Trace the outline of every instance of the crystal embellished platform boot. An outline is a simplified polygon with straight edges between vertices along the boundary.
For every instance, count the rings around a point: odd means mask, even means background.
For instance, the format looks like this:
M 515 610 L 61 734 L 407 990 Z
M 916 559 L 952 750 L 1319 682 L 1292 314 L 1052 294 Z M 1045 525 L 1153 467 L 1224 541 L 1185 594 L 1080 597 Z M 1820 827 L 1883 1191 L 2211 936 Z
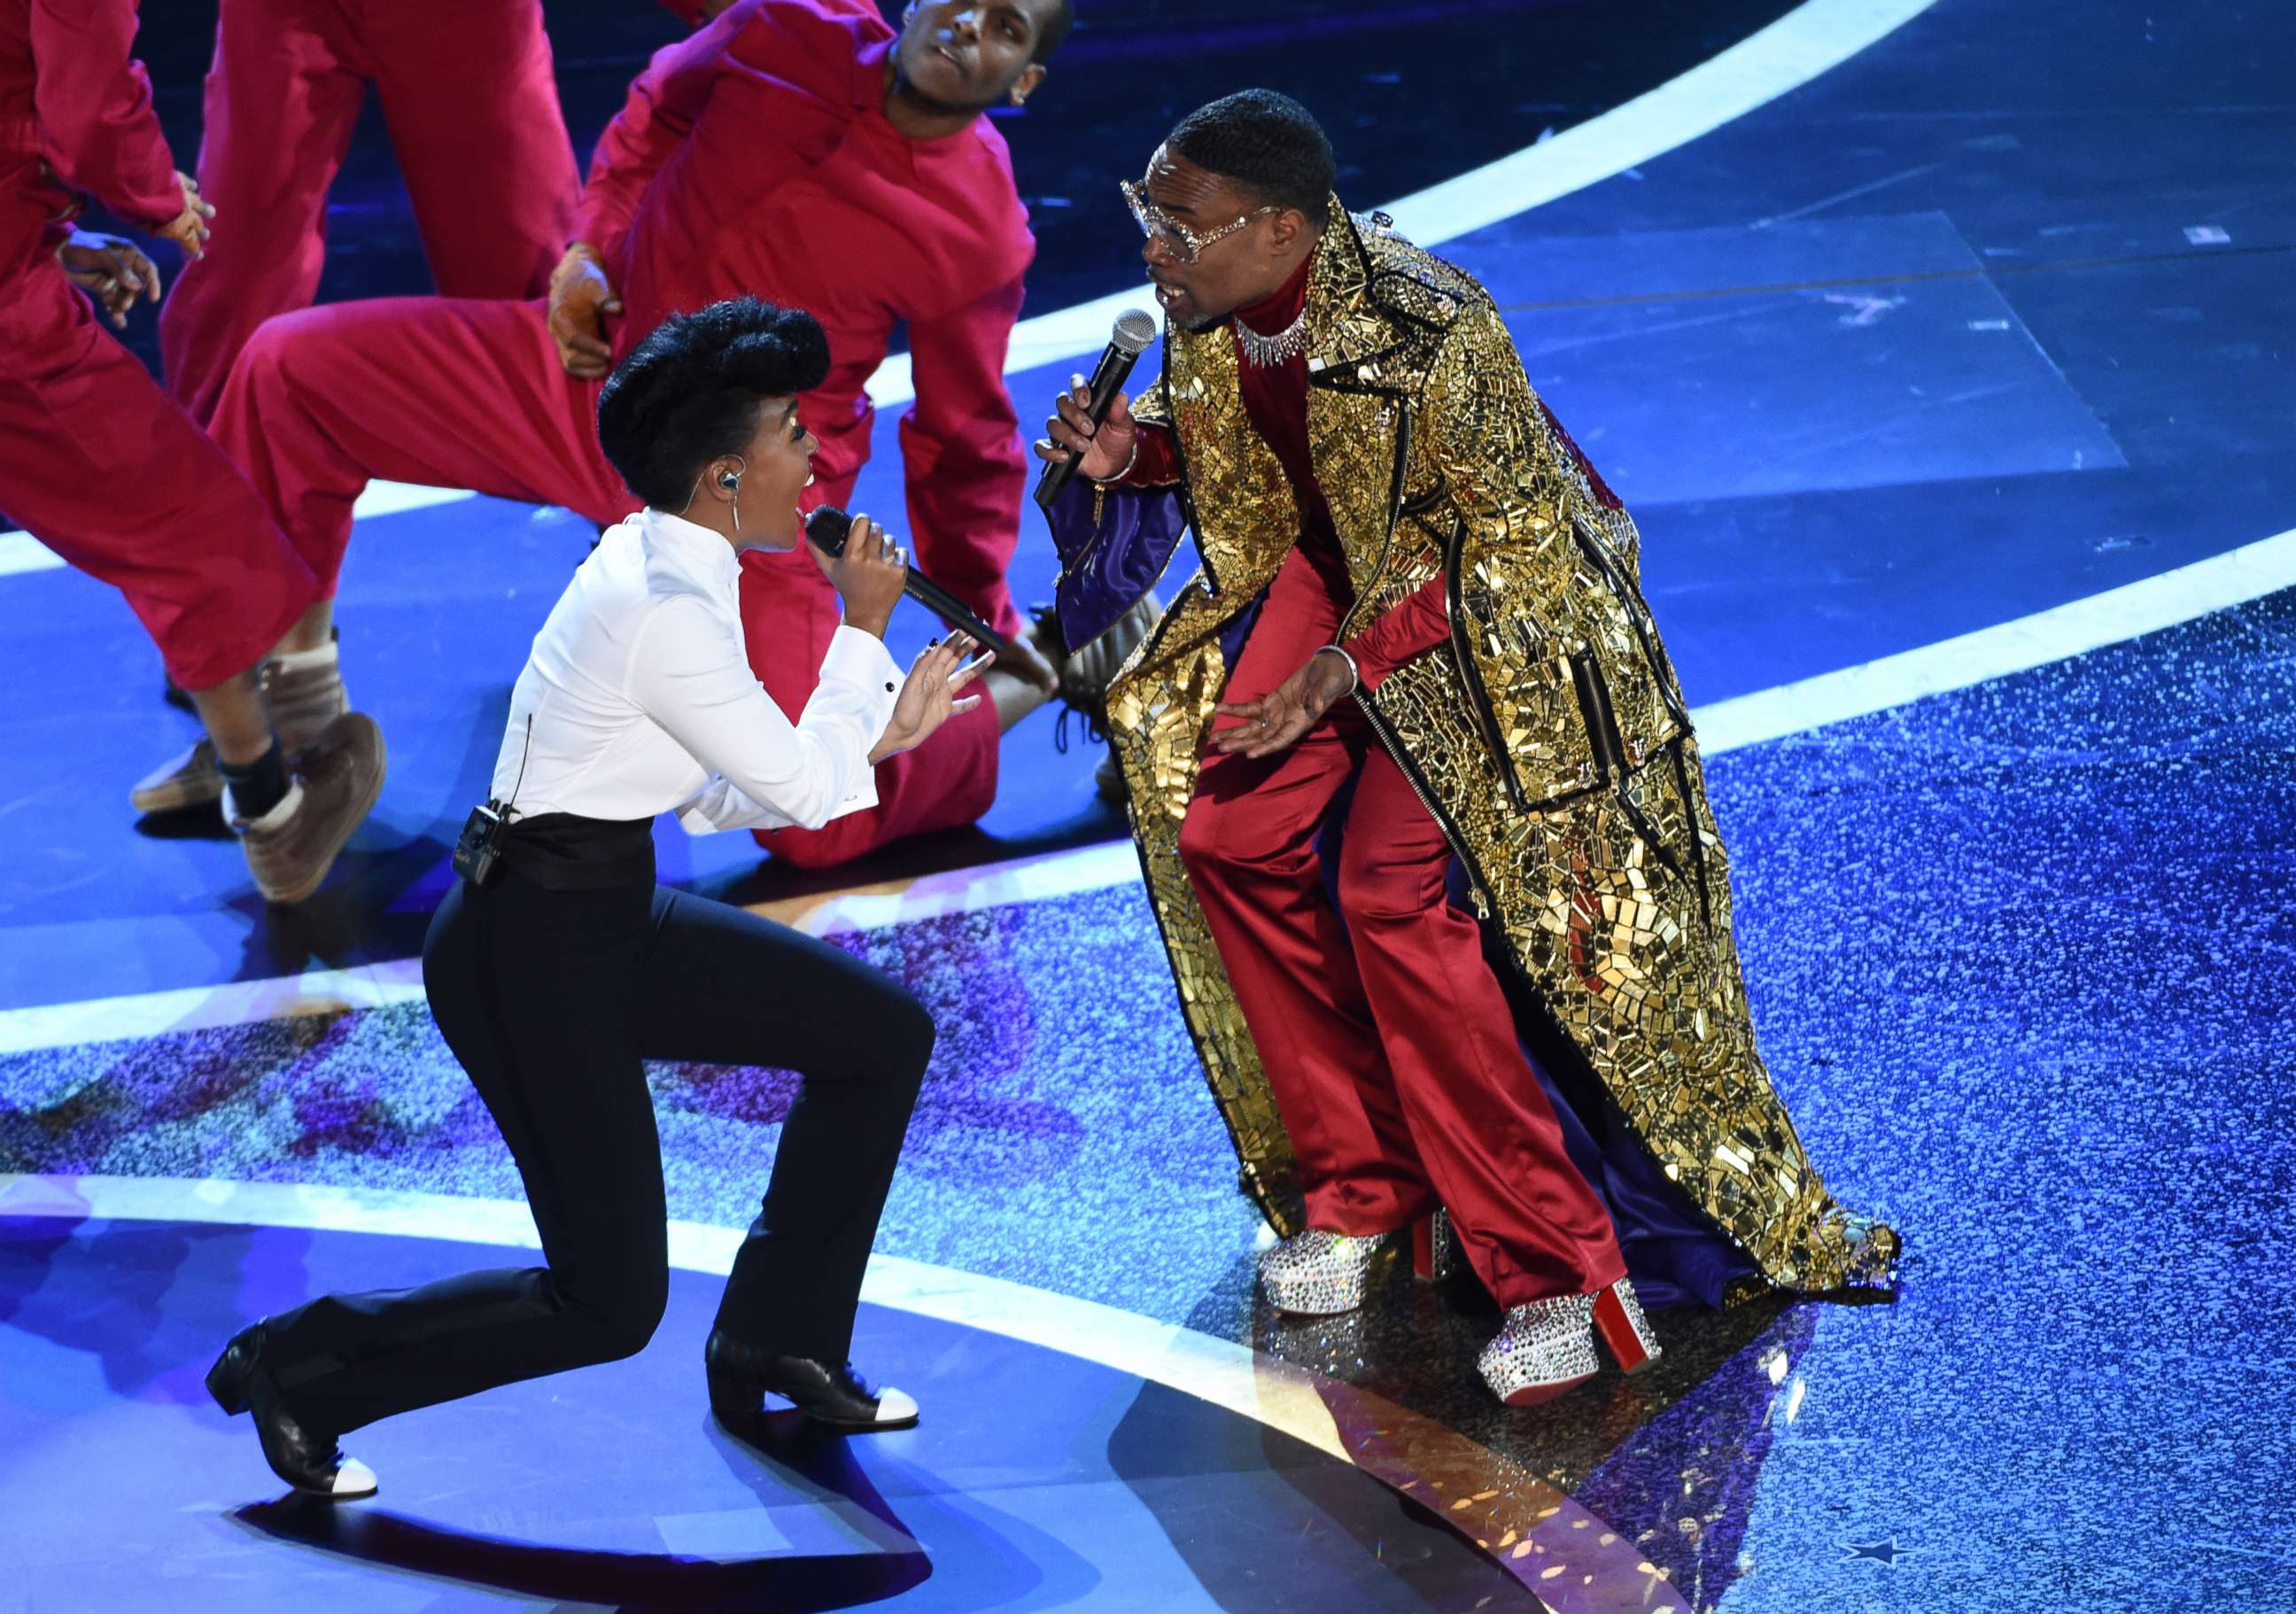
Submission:
M 1529 1406 L 1556 1398 L 1594 1376 L 1599 1367 L 1593 1322 L 1595 1296 L 1585 1294 L 1548 1298 L 1508 1309 L 1501 1331 L 1479 1356 L 1478 1367 L 1492 1392 L 1509 1406 Z
M 1372 1279 L 1406 1247 L 1412 1251 L 1414 1270 L 1420 1278 L 1431 1281 L 1447 1276 L 1452 1268 L 1454 1248 L 1445 1214 L 1439 1210 L 1406 1228 L 1369 1235 L 1351 1235 L 1313 1228 L 1284 1240 L 1261 1256 L 1259 1267 L 1261 1284 L 1271 1306 L 1281 1313 L 1302 1315 L 1332 1315 L 1353 1310 L 1362 1304 Z
M 1559 1397 L 1595 1375 L 1600 1366 L 1595 1342 L 1598 1334 L 1626 1373 L 1636 1373 L 1652 1364 L 1662 1353 L 1628 1279 L 1590 1294 L 1553 1298 L 1509 1309 L 1501 1332 L 1481 1354 L 1478 1365 L 1492 1391 L 1509 1405 L 1529 1406 Z
M 1271 1306 L 1279 1312 L 1303 1315 L 1331 1315 L 1350 1311 L 1361 1305 L 1372 1276 L 1404 1246 L 1403 1230 L 1358 1236 L 1311 1228 L 1283 1241 L 1262 1255 L 1259 1264 L 1259 1281 Z

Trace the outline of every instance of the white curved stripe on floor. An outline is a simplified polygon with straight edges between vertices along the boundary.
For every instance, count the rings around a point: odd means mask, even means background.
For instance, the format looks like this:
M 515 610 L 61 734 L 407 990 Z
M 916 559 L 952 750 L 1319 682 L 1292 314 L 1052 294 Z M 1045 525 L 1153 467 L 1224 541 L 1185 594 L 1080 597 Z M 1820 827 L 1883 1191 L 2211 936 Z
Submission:
M 126 995 L 0 1011 L 0 1056 L 100 1040 L 117 1041 L 308 1015 L 332 1015 L 422 1000 L 421 961 L 413 957 L 340 970 L 321 969 L 290 976 Z M 827 936 L 1111 888 L 1138 879 L 1138 856 L 1128 840 L 926 876 L 899 886 L 838 892 L 760 906 L 759 912 L 813 936 Z
M 371 482 L 354 504 L 354 520 L 362 520 L 466 500 L 477 496 L 468 491 L 379 480 Z M 58 569 L 68 563 L 26 531 L 0 531 L 0 577 Z
M 2165 628 L 2296 586 L 2296 528 L 2213 557 L 2005 623 L 1843 669 L 1700 708 L 1693 712 L 1702 750 L 1710 755 L 1878 712 L 1933 694 L 1964 689 Z
M 2018 619 L 1863 665 L 1693 709 L 1702 748 L 1709 756 L 1807 731 L 2048 664 L 2296 586 L 2296 528 L 2214 557 Z M 337 1013 L 421 998 L 419 960 L 404 960 L 358 968 L 0 1011 L 0 1056 L 41 1048 L 137 1037 L 303 1014 Z M 930 876 L 895 890 L 878 889 L 828 895 L 803 911 L 774 914 L 816 936 L 880 927 L 1127 884 L 1140 878 L 1135 849 L 1124 840 Z
M 1808 0 L 1777 21 L 1656 89 L 1523 151 L 1386 206 L 1402 232 L 1423 245 L 1437 245 L 1651 160 L 1817 78 L 1931 7 L 1937 0 Z M 1004 368 L 1010 374 L 1103 348 L 1115 317 L 1144 299 L 1136 288 L 1020 322 Z M 378 481 L 361 498 L 355 514 L 367 518 L 474 496 L 470 493 Z M 0 532 L 0 575 L 53 569 L 65 562 L 24 532 Z M 893 407 L 915 396 L 909 357 L 890 356 L 867 383 L 876 406 Z M 1114 209 L 1111 180 L 1111 228 L 1127 227 Z
M 0 531 L 0 577 L 62 568 L 66 562 L 25 530 Z

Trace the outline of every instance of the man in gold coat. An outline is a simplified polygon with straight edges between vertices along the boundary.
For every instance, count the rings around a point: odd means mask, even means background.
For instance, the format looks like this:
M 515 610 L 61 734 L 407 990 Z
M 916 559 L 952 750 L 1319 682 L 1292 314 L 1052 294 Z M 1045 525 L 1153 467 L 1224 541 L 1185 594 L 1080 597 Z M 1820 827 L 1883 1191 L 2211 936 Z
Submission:
M 1187 1018 L 1253 1194 L 1283 1240 L 1261 1260 L 1261 1283 L 1278 1310 L 1322 1314 L 1351 1308 L 1414 1221 L 1444 1211 L 1507 1321 L 1480 1364 L 1495 1393 L 1517 1405 L 1556 1396 L 1595 1372 L 1597 1332 L 1629 1372 L 1657 1354 L 1630 1282 L 1714 1302 L 1762 1285 L 1810 1293 L 1890 1277 L 1898 1235 L 1840 1207 L 1809 1161 L 1758 1054 L 1732 938 L 1728 875 L 1685 702 L 1640 590 L 1636 528 L 1533 391 L 1490 296 L 1469 276 L 1339 205 L 1328 140 L 1303 107 L 1251 90 L 1191 113 L 1127 190 L 1168 325 L 1163 377 L 1094 426 L 1081 386 L 1062 400 L 1038 455 L 1081 460 L 1052 512 L 1068 641 L 1085 643 L 1152 584 L 1188 527 L 1204 563 L 1110 686 L 1107 708 L 1146 875 Z

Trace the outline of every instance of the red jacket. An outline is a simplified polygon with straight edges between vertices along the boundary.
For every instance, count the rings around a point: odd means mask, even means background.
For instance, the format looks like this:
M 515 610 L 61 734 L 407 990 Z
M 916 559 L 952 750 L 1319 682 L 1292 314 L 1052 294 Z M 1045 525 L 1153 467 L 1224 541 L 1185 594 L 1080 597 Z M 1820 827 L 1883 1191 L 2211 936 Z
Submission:
M 711 23 L 657 53 L 599 143 L 578 217 L 577 236 L 600 248 L 626 309 L 613 334 L 618 358 L 668 314 L 745 292 L 813 313 L 828 331 L 832 371 L 803 411 L 824 446 L 816 463 L 823 492 L 844 485 L 867 458 L 873 411 L 864 389 L 900 324 L 907 326 L 917 401 L 901 423 L 912 529 L 921 542 L 1000 537 L 1008 545 L 1018 528 L 1025 470 L 1003 365 L 1035 246 L 1003 138 L 985 118 L 946 139 L 914 142 L 898 135 L 882 115 L 885 63 L 895 35 L 873 7 L 856 0 L 742 0 Z
M 154 112 L 148 77 L 130 52 L 137 27 L 137 0 L 0 0 L 0 205 L 20 217 L 10 225 L 11 235 L 22 227 L 24 214 L 37 212 L 47 224 L 69 217 L 79 205 L 72 192 L 87 192 L 124 219 L 143 225 L 165 225 L 181 214 L 184 201 L 174 162 Z

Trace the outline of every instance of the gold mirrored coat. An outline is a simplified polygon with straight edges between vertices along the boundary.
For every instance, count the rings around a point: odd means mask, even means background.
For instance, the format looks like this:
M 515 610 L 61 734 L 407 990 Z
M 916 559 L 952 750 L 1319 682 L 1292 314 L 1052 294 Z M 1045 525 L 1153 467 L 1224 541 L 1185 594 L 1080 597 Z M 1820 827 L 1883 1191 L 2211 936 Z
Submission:
M 1596 496 L 1580 462 L 1536 397 L 1492 299 L 1464 274 L 1332 201 L 1308 296 L 1310 449 L 1358 598 L 1342 640 L 1440 574 L 1447 587 L 1452 637 L 1358 697 L 1368 720 L 1447 832 L 1485 925 L 1498 927 L 1530 996 L 1576 1045 L 1666 1175 L 1781 1288 L 1810 1291 L 1888 1278 L 1899 1248 L 1894 1231 L 1847 1212 L 1828 1194 L 1759 1057 L 1733 941 L 1727 861 L 1710 809 L 1685 705 L 1639 588 L 1637 535 L 1630 517 Z M 1241 1160 L 1242 1183 L 1280 1233 L 1301 1225 L 1292 1151 L 1177 850 L 1206 730 L 1226 675 L 1220 630 L 1267 587 L 1300 532 L 1296 501 L 1276 456 L 1250 428 L 1238 388 L 1236 346 L 1226 328 L 1168 332 L 1165 373 L 1134 406 L 1140 418 L 1174 429 L 1184 470 L 1178 493 L 1204 562 L 1110 686 L 1110 725 L 1129 791 L 1135 834 L 1186 1018 Z

